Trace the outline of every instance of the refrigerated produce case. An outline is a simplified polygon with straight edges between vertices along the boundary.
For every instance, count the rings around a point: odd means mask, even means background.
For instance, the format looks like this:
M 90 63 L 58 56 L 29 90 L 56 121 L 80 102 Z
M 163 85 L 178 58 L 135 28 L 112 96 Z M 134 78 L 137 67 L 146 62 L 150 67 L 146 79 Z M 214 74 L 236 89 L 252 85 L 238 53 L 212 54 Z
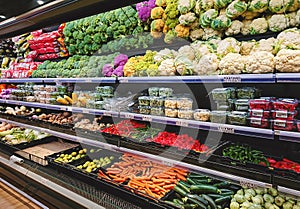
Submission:
M 95 103 L 86 106 L 64 105 L 57 103 L 42 103 L 25 100 L 0 99 L 1 106 L 0 121 L 21 127 L 51 134 L 53 138 L 17 145 L 8 144 L 4 139 L 0 142 L 1 153 L 0 162 L 2 167 L 8 171 L 5 175 L 21 175 L 25 182 L 31 180 L 34 185 L 53 190 L 58 199 L 65 198 L 77 207 L 132 208 L 182 208 L 176 201 L 191 198 L 186 204 L 193 204 L 195 194 L 204 183 L 213 191 L 203 192 L 204 204 L 213 206 L 207 202 L 211 199 L 205 193 L 212 194 L 213 201 L 222 208 L 231 207 L 233 196 L 252 188 L 258 190 L 257 195 L 277 191 L 299 202 L 300 192 L 299 166 L 300 138 L 298 122 L 294 120 L 297 116 L 297 100 L 280 100 L 275 98 L 300 98 L 297 90 L 300 77 L 299 73 L 273 73 L 271 74 L 255 74 L 196 76 L 140 77 L 63 78 L 37 78 L 1 79 L 1 84 L 16 84 L 25 86 L 29 83 L 50 87 L 61 86 L 75 86 L 79 92 L 87 86 L 98 94 L 106 88 L 105 97 L 112 97 L 113 93 L 120 96 L 130 96 L 120 101 L 126 106 L 112 106 L 105 110 L 97 108 Z M 100 119 L 96 123 L 111 124 L 95 130 L 88 129 L 84 126 L 76 127 L 75 122 L 56 123 L 38 116 L 42 114 L 58 115 L 65 113 L 71 117 L 80 115 L 91 122 L 96 117 Z M 129 155 L 132 160 L 151 164 L 148 170 L 134 177 L 117 176 L 115 166 Z M 66 150 L 60 150 L 42 157 L 28 151 L 35 146 L 46 146 L 50 141 L 74 142 L 77 147 Z M 170 179 L 171 174 L 167 172 L 167 180 L 147 178 L 140 180 L 151 170 L 152 162 L 156 166 L 179 173 Z M 98 167 L 85 170 L 85 163 L 93 162 L 94 151 L 99 149 L 103 155 L 97 155 L 98 158 L 112 157 L 105 165 L 100 163 Z M 23 114 L 19 115 L 8 113 L 7 108 L 15 109 L 20 107 L 33 108 L 37 111 L 30 115 Z M 62 156 L 71 155 L 83 149 L 88 149 L 87 156 L 80 157 L 71 161 L 64 161 Z M 155 183 L 150 181 L 166 181 L 156 195 Z M 22 158 L 25 163 L 19 164 L 9 159 L 13 155 Z M 216 200 L 220 197 L 221 193 L 229 192 L 224 200 Z M 224 189 L 218 193 L 216 184 L 229 184 L 218 189 Z M 45 21 L 30 28 L 34 29 L 39 25 L 47 26 L 49 22 Z M 173 93 L 176 97 L 166 100 L 159 96 L 172 96 Z M 25 31 L 17 28 L 11 34 Z M 250 108 L 250 118 L 247 112 L 241 112 Z M 229 113 L 234 107 L 238 112 Z M 265 36 L 253 36 L 253 38 L 264 38 Z M 82 6 L 85 15 L 89 12 Z M 119 125 L 117 131 L 111 127 Z M 154 49 L 167 47 L 153 46 Z M 237 100 L 231 95 L 236 93 Z M 18 27 L 18 21 L 12 24 Z M 267 36 L 276 36 L 270 32 Z M 260 95 L 264 99 L 256 100 Z M 198 178 L 208 182 L 197 181 Z M 88 15 L 95 13 L 93 9 Z M 118 7 L 114 5 L 108 9 Z M 174 48 L 179 49 L 175 43 Z M 138 54 L 146 52 L 142 50 Z

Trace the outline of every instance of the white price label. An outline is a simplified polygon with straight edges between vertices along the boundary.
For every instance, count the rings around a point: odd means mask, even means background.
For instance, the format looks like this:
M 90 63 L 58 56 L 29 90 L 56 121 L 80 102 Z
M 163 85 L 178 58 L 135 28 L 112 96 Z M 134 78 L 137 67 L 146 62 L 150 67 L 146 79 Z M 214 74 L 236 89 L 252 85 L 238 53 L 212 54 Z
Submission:
M 89 110 L 85 109 L 84 109 L 83 108 L 82 113 L 87 113 L 85 114 L 89 113 Z
M 259 118 L 263 116 L 264 110 L 252 110 L 252 116 L 256 117 L 260 117 Z
M 108 112 L 104 112 L 103 114 L 104 116 L 108 116 L 111 117 L 112 115 L 112 113 Z
M 43 177 L 41 177 L 40 182 L 44 185 L 48 185 L 48 180 Z
M 152 116 L 148 115 L 143 115 L 142 118 L 143 121 L 146 121 L 151 122 L 152 120 Z
M 228 83 L 241 83 L 242 81 L 241 77 L 239 76 L 224 76 L 223 81 L 223 82 Z
M 130 119 L 134 119 L 134 115 L 132 114 L 126 113 L 125 112 L 124 117 Z
M 274 130 L 274 135 L 280 135 L 280 131 L 278 130 Z
M 234 128 L 229 127 L 225 126 L 218 126 L 218 131 L 225 133 L 234 134 L 235 132 Z
M 284 110 L 282 111 L 276 111 L 276 117 L 279 118 L 287 118 L 288 116 L 288 111 Z
M 66 110 L 68 111 L 72 111 L 72 107 L 67 107 Z
M 90 83 L 93 81 L 91 79 L 87 79 L 83 82 Z
M 252 188 L 256 188 L 259 187 L 254 184 L 245 180 L 241 179 L 240 181 L 240 185 L 243 187 Z
M 189 123 L 186 121 L 178 120 L 177 122 L 176 120 L 176 124 L 177 126 L 188 127 Z
M 128 79 L 122 79 L 123 84 L 124 83 L 128 83 L 129 82 Z
M 168 161 L 162 161 L 162 164 L 167 166 L 172 167 L 174 166 L 174 164 Z

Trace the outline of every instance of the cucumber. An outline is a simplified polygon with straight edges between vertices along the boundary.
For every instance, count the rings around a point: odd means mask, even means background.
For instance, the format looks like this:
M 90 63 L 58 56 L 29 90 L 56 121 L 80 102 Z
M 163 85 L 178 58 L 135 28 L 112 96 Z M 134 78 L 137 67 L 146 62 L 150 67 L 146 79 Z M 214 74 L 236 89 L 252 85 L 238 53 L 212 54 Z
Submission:
M 191 178 L 187 178 L 187 182 L 191 185 L 196 185 L 197 184 L 196 181 L 192 180 Z
M 165 200 L 167 201 L 163 201 L 166 203 L 177 208 L 185 209 L 184 208 L 182 205 L 175 203 L 171 201 Z
M 221 189 L 219 190 L 223 193 L 228 192 L 234 192 L 232 190 L 228 189 Z
M 210 177 L 206 176 L 194 173 L 190 173 L 188 177 L 194 180 L 195 179 L 205 179 Z
M 219 198 L 215 200 L 216 205 L 217 204 L 221 204 L 225 202 L 229 201 L 233 198 L 230 196 L 224 196 L 226 197 Z
M 224 197 L 225 196 L 223 196 L 219 194 L 207 194 L 208 196 L 215 200 L 216 199 Z
M 193 180 L 197 183 L 195 184 L 207 184 L 211 182 L 212 180 L 208 178 L 207 179 L 195 180 Z
M 196 194 L 202 193 L 208 194 L 207 193 L 221 194 L 221 192 L 217 187 L 210 185 L 206 185 L 202 184 L 204 185 L 191 185 L 190 190 L 193 193 L 198 193 Z
M 205 205 L 208 205 L 208 201 L 203 198 L 203 197 L 193 194 L 187 194 L 186 197 L 188 198 L 192 198 L 200 202 Z
M 210 205 L 211 209 L 217 209 L 217 206 L 214 201 L 211 197 L 205 194 L 202 194 L 202 197 L 207 200 L 209 205 Z
M 184 205 L 183 201 L 179 199 L 173 199 L 173 202 L 177 204 Z
M 227 196 L 234 195 L 234 192 L 232 191 L 230 192 L 225 192 L 220 195 L 222 196 Z
M 225 181 L 212 185 L 214 186 L 220 188 L 218 189 L 224 188 L 228 188 L 231 184 L 229 182 Z
M 184 181 L 180 181 L 177 183 L 177 187 L 178 186 L 187 193 L 191 192 L 190 191 L 190 188 L 186 186 L 183 182 Z
M 198 207 L 198 205 L 196 204 L 184 204 L 183 207 L 185 209 L 194 209 Z
M 193 198 L 185 197 L 187 198 L 187 202 L 192 204 L 196 204 L 198 206 L 195 208 L 200 209 L 207 209 L 206 205 L 205 205 L 201 202 Z
M 173 188 L 174 191 L 183 197 L 185 197 L 187 193 L 187 192 L 177 185 Z

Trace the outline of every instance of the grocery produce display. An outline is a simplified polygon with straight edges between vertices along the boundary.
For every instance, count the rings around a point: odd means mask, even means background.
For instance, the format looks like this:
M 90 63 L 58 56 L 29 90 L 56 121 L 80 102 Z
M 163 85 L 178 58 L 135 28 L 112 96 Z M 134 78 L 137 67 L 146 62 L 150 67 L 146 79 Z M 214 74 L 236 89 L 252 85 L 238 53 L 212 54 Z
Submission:
M 291 79 L 287 85 L 280 83 L 277 76 L 299 73 L 300 41 L 300 5 L 298 0 L 228 0 L 149 0 L 88 17 L 60 24 L 53 32 L 42 29 L 0 41 L 1 78 L 0 85 L 0 119 L 7 122 L 0 123 L 1 151 L 10 152 L 10 148 L 20 149 L 24 147 L 29 148 L 51 135 L 76 142 L 76 147 L 56 152 L 42 159 L 51 165 L 44 168 L 69 176 L 71 180 L 83 182 L 105 192 L 118 190 L 114 195 L 144 202 L 158 204 L 153 208 L 226 209 L 299 209 L 299 136 L 300 128 L 298 84 L 299 74 Z M 260 77 L 273 76 L 273 84 L 264 81 L 260 83 Z M 9 153 L 23 157 L 17 151 Z M 21 128 L 23 122 L 27 128 Z M 284 192 L 295 196 L 289 197 Z

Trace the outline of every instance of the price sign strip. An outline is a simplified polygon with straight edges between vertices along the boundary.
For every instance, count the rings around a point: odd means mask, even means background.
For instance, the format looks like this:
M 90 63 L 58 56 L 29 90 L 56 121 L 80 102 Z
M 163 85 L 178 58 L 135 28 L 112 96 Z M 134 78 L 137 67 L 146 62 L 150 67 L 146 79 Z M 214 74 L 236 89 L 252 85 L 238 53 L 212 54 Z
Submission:
M 300 132 L 293 132 L 283 131 L 275 130 L 274 133 L 275 131 L 275 135 L 279 135 L 279 140 L 288 141 L 293 142 L 300 143 Z

